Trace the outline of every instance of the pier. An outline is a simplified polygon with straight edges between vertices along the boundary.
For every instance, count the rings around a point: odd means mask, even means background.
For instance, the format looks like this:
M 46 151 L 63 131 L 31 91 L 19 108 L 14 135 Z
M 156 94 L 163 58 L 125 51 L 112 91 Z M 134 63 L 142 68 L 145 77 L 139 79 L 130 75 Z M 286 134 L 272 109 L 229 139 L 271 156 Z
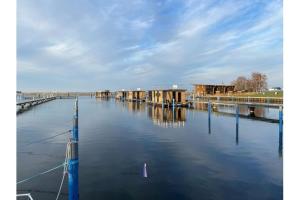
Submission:
M 16 103 L 18 104 L 15 105 L 20 106 L 20 109 L 17 109 L 17 114 L 24 112 L 26 110 L 27 110 L 32 107 L 43 103 L 51 101 L 57 98 L 55 97 L 47 97 L 45 98 L 34 99 L 32 100 Z

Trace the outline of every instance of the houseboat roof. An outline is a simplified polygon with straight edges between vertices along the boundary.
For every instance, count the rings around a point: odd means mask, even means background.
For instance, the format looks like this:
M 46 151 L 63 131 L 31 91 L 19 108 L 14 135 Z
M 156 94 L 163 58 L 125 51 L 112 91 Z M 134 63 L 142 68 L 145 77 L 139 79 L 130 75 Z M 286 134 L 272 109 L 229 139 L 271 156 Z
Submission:
M 151 90 L 147 90 L 150 91 L 186 91 L 186 89 L 153 89 Z

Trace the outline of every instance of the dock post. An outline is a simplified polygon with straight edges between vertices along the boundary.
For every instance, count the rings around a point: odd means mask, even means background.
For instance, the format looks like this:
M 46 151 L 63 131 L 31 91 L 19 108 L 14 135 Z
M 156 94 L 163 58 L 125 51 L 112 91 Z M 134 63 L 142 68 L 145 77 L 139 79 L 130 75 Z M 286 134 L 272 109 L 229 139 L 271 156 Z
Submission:
M 238 146 L 239 138 L 239 134 L 238 136 L 239 132 L 239 107 L 237 103 L 236 106 L 236 143 Z
M 282 157 L 282 151 L 283 147 L 282 149 L 283 144 L 282 140 L 283 136 L 283 109 L 281 105 L 279 108 L 279 147 L 278 152 L 279 150 L 279 156 Z
M 283 109 L 281 105 L 279 108 L 279 133 L 281 133 L 282 135 L 283 131 Z
M 211 132 L 211 104 L 209 100 L 208 105 L 208 123 L 209 135 Z
M 79 155 L 78 150 L 78 98 L 76 98 L 75 105 L 75 112 L 73 120 L 73 126 L 72 137 L 69 150 L 68 170 L 68 180 L 69 196 L 68 200 L 77 200 L 79 199 L 78 176 Z

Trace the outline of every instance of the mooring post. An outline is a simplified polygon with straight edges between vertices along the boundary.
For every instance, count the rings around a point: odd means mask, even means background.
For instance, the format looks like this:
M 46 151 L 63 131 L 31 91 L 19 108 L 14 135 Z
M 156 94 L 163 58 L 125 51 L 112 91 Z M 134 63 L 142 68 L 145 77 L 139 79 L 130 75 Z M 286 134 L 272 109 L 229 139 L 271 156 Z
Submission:
M 283 108 L 281 105 L 279 108 L 279 155 L 281 158 L 282 154 L 282 148 L 283 144 L 282 140 L 283 134 Z
M 279 108 L 279 133 L 281 133 L 282 135 L 283 131 L 283 109 L 281 105 Z
M 236 106 L 236 144 L 238 144 L 239 140 L 238 142 L 239 138 L 239 134 L 238 136 L 239 132 L 238 134 L 239 130 L 239 107 L 237 103 Z
M 209 135 L 211 132 L 211 103 L 212 102 L 208 101 L 208 123 Z
M 162 111 L 164 108 L 164 98 L 162 93 Z
M 76 98 L 75 105 L 75 113 L 73 119 L 73 126 L 72 137 L 69 150 L 68 170 L 68 177 L 69 195 L 69 200 L 78 200 L 79 198 L 78 178 L 78 167 L 79 163 L 78 148 L 78 98 Z

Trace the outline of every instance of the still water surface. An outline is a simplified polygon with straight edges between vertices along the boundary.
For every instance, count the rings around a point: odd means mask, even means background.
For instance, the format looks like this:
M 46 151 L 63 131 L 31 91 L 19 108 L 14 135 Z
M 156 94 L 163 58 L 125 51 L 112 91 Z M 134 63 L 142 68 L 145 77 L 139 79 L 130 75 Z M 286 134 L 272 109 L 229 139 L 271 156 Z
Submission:
M 199 110 L 181 109 L 176 109 L 174 116 L 172 110 L 156 108 L 142 104 L 115 101 L 98 100 L 87 98 L 79 98 L 79 175 L 80 199 L 114 199 L 118 200 L 135 199 L 139 200 L 146 199 L 170 199 L 174 200 L 207 199 L 217 200 L 226 199 L 237 200 L 244 199 L 282 199 L 282 158 L 279 146 L 278 124 L 244 119 L 240 119 L 239 134 L 236 133 L 234 117 L 221 115 L 213 113 L 211 117 L 211 133 L 209 134 L 208 127 L 207 112 Z M 64 161 L 67 135 L 63 135 L 44 142 L 37 142 L 40 140 L 72 128 L 72 120 L 74 99 L 62 99 L 52 101 L 35 107 L 17 116 L 17 180 L 21 180 L 60 164 Z M 18 185 L 18 193 L 31 192 L 34 199 L 55 199 L 62 176 L 62 168 L 55 171 Z M 67 193 L 68 189 L 65 181 L 60 199 L 68 199 Z M 145 161 L 148 169 L 148 178 L 143 178 L 142 171 Z

